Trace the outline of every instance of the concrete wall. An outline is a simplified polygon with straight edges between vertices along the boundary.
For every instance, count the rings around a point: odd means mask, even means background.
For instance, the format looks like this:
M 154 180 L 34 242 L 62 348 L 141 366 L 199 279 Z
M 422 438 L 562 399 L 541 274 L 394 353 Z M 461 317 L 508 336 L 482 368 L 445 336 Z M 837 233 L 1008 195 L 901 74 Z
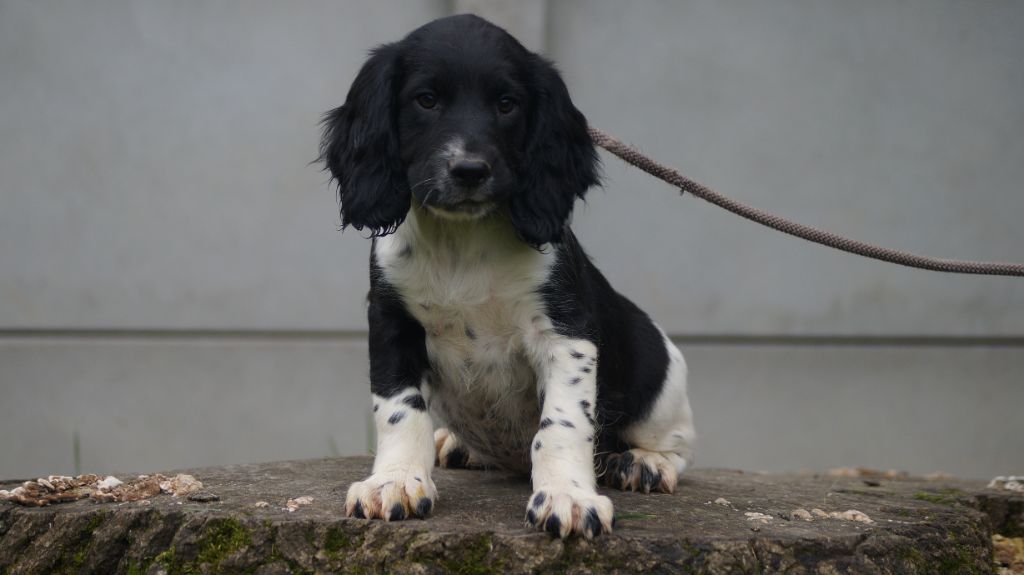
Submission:
M 951 0 L 903 2 L 745 2 L 475 1 L 244 3 L 93 2 L 89 4 L 0 0 L 0 438 L 0 477 L 74 471 L 76 438 L 82 471 L 136 470 L 366 452 L 368 437 L 364 306 L 368 244 L 356 232 L 340 233 L 333 194 L 315 165 L 319 114 L 340 103 L 368 48 L 458 8 L 487 14 L 557 61 L 577 102 L 591 122 L 730 195 L 803 222 L 892 247 L 947 257 L 1023 260 L 1024 102 L 1024 4 L 1007 1 L 968 6 Z M 1024 468 L 1024 281 L 1004 278 L 958 277 L 900 268 L 834 252 L 753 225 L 674 191 L 604 155 L 606 181 L 576 213 L 575 228 L 613 284 L 651 312 L 688 354 L 701 445 L 699 464 L 763 469 L 789 469 L 860 465 L 985 476 Z

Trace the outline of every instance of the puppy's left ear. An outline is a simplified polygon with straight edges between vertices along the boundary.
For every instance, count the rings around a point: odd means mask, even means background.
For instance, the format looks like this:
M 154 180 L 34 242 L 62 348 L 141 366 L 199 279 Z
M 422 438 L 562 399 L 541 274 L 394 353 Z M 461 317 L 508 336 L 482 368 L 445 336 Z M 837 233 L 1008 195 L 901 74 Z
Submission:
M 533 98 L 530 104 L 531 128 L 521 175 L 523 187 L 510 201 L 511 218 L 517 233 L 523 241 L 535 247 L 548 243 L 560 243 L 576 197 L 582 198 L 588 189 L 599 182 L 597 153 L 587 130 L 588 126 L 585 117 L 572 103 L 566 85 L 552 64 L 538 56 L 534 56 L 533 69 Z
M 396 104 L 398 44 L 386 44 L 375 49 L 354 80 L 344 105 L 327 113 L 322 121 L 323 129 L 319 158 L 338 183 L 342 227 L 352 226 L 358 230 L 368 229 L 373 236 L 385 235 L 394 231 L 404 219 L 410 207 L 410 191 L 400 158 L 395 108 Z

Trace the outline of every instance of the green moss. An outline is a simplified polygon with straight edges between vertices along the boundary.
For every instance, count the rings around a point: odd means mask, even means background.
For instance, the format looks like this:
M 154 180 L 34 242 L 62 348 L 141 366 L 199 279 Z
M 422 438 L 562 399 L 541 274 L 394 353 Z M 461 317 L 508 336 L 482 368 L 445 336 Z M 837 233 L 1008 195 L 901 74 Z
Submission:
M 326 532 L 324 543 L 324 550 L 330 556 L 339 554 L 341 551 L 353 548 L 353 543 L 346 533 L 342 530 L 336 527 L 332 527 Z
M 959 499 L 964 495 L 963 492 L 957 489 L 950 488 L 929 492 L 922 491 L 914 494 L 914 499 L 916 500 L 945 505 L 956 505 L 960 503 Z
M 293 574 L 300 575 L 309 575 L 313 572 L 306 571 L 295 561 L 284 556 L 280 551 L 275 542 L 272 547 L 270 555 L 267 558 L 264 563 L 268 565 L 279 562 L 285 563 Z
M 199 552 L 195 562 L 198 565 L 206 564 L 210 566 L 216 571 L 221 561 L 245 546 L 251 545 L 252 541 L 250 533 L 238 520 L 230 518 L 224 518 L 210 521 L 199 545 Z
M 162 565 L 170 572 L 175 562 L 175 556 L 173 548 L 171 548 L 159 554 L 154 558 L 153 562 Z
M 90 515 L 86 523 L 74 538 L 64 543 L 60 560 L 53 570 L 56 573 L 75 573 L 80 572 L 87 558 L 94 531 L 104 522 L 108 513 L 103 510 Z
M 551 564 L 542 566 L 540 573 L 561 574 L 572 568 L 584 568 L 589 572 L 600 573 L 625 569 L 627 563 L 619 556 L 605 553 L 599 548 L 591 547 L 589 552 L 582 551 L 579 539 L 569 539 L 562 542 L 562 551 Z
M 658 515 L 643 513 L 619 513 L 614 516 L 615 521 L 630 520 L 645 520 L 656 519 Z
M 963 574 L 988 573 L 988 570 L 980 570 L 978 566 L 984 564 L 977 555 L 977 552 L 969 546 L 961 544 L 953 545 L 953 552 L 940 556 L 940 560 L 938 573 L 943 574 Z
M 220 563 L 226 558 L 243 548 L 252 544 L 251 534 L 237 519 L 227 518 L 216 518 L 208 522 L 198 543 L 198 552 L 195 559 L 187 562 L 176 556 L 173 549 L 169 549 L 158 555 L 153 562 L 164 566 L 170 575 L 191 575 L 203 572 L 202 566 L 207 565 L 212 573 L 221 572 Z
M 505 572 L 504 561 L 499 560 L 495 562 L 488 561 L 488 557 L 493 550 L 493 542 L 490 534 L 485 534 L 461 545 L 450 547 L 440 562 L 445 572 L 457 575 L 479 575 L 500 574 Z
M 490 534 L 475 539 L 459 549 L 459 557 L 442 562 L 448 572 L 458 575 L 483 575 L 493 573 L 502 573 L 503 569 L 486 564 L 487 555 L 493 548 L 493 543 Z

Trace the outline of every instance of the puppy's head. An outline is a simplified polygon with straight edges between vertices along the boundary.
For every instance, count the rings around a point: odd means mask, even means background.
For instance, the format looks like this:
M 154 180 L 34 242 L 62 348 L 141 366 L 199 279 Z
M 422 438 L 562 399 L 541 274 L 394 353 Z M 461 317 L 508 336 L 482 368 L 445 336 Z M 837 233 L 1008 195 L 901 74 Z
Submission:
M 597 181 L 597 156 L 583 115 L 573 106 L 564 82 L 550 63 L 527 50 L 505 31 L 476 16 L 463 15 L 436 20 L 412 32 L 404 40 L 376 48 L 355 79 L 344 104 L 325 115 L 320 157 L 339 184 L 342 224 L 380 236 L 394 231 L 406 216 L 413 200 L 438 218 L 471 219 L 494 213 L 507 214 L 521 240 L 535 247 L 560 240 L 575 200 Z

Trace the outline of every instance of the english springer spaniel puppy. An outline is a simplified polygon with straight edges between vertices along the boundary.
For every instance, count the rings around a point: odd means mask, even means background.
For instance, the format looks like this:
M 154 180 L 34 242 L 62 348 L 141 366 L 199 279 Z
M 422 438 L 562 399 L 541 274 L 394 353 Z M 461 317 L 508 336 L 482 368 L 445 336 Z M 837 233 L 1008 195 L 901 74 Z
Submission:
M 612 530 L 612 502 L 596 490 L 597 479 L 619 489 L 671 492 L 692 457 L 694 430 L 686 389 L 686 365 L 680 352 L 642 310 L 615 291 L 590 261 L 567 224 L 575 201 L 598 182 L 598 159 L 584 119 L 552 64 L 524 47 L 502 29 L 476 16 L 460 15 L 429 22 L 400 41 L 375 48 L 355 79 L 343 105 L 325 114 L 320 157 L 338 184 L 342 225 L 366 231 L 373 237 L 370 260 L 369 327 L 370 379 L 378 444 L 372 475 L 348 488 L 346 515 L 390 521 L 429 515 L 438 496 L 430 474 L 435 463 L 443 467 L 491 466 L 531 474 L 534 492 L 527 504 L 526 522 L 557 536 L 593 536 Z

